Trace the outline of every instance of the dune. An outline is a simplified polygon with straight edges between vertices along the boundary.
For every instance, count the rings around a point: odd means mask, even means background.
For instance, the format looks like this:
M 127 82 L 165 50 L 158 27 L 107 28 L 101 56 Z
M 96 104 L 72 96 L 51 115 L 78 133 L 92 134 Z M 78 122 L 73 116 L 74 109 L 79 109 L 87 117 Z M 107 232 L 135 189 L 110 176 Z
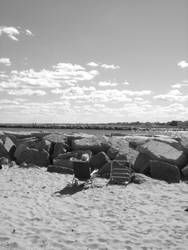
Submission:
M 188 189 L 187 183 L 183 182 L 171 184 L 165 182 L 152 179 L 148 177 L 146 182 L 139 185 L 132 183 L 127 186 L 111 185 L 106 186 L 107 180 L 96 178 L 93 188 L 83 189 L 71 194 L 62 194 L 62 190 L 72 179 L 72 175 L 66 175 L 46 172 L 46 168 L 20 168 L 16 166 L 9 168 L 4 165 L 0 172 L 0 249 L 28 250 L 81 249 L 79 250 L 101 249 L 177 249 L 187 249 L 188 243 L 188 212 L 184 211 L 188 208 Z

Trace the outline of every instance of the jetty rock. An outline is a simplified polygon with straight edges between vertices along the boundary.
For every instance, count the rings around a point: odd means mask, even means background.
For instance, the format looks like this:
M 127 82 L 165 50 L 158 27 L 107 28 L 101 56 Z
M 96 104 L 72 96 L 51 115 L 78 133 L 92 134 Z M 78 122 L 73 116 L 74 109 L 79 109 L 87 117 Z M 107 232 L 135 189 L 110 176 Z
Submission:
M 145 154 L 151 158 L 153 160 L 163 161 L 166 162 L 176 165 L 180 168 L 183 168 L 186 164 L 188 160 L 187 159 L 186 155 L 183 150 L 179 150 L 174 147 L 170 145 L 165 142 L 158 141 L 154 140 L 150 140 L 144 144 L 137 147 L 136 150 L 140 152 L 141 153 Z
M 150 163 L 150 169 L 151 177 L 154 177 L 152 178 L 163 180 L 169 183 L 173 183 L 178 182 L 180 181 L 181 177 L 180 171 L 178 167 L 172 164 L 166 163 L 168 162 L 163 162 L 155 160 L 151 160 Z
M 80 139 L 72 140 L 72 150 L 90 150 L 95 154 L 101 152 L 101 151 L 106 152 L 108 150 L 109 146 L 108 141 L 108 137 L 104 136 L 90 136 Z

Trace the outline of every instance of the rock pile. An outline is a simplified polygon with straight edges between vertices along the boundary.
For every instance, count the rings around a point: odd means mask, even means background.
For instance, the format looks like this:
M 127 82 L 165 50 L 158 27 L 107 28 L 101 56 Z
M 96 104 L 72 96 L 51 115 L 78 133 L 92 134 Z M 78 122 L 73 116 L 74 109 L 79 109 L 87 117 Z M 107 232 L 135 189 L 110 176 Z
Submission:
M 0 158 L 4 157 L 10 161 L 14 160 L 19 165 L 29 166 L 34 165 L 46 167 L 48 171 L 53 172 L 66 173 L 73 174 L 73 164 L 70 159 L 78 155 L 79 152 L 91 152 L 90 165 L 92 169 L 99 169 L 100 176 L 108 177 L 110 172 L 111 160 L 128 160 L 130 163 L 133 171 L 150 176 L 154 178 L 164 180 L 170 183 L 173 182 L 178 182 L 183 178 L 188 178 L 188 137 L 178 138 L 172 138 L 165 136 L 142 136 L 138 135 L 118 136 L 97 136 L 93 135 L 72 133 L 73 134 L 47 133 L 29 133 L 21 134 L 9 132 L 5 132 L 0 134 Z

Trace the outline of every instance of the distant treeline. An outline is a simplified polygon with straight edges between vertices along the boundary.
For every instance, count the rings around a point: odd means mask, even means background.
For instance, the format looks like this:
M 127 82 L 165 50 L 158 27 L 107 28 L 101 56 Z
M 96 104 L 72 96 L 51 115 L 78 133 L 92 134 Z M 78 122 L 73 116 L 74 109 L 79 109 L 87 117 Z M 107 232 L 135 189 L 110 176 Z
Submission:
M 47 129 L 88 129 L 109 130 L 122 130 L 143 129 L 162 128 L 175 128 L 188 129 L 188 121 L 176 121 L 175 120 L 168 122 L 164 123 L 158 122 L 153 123 L 149 122 L 142 123 L 138 121 L 136 122 L 126 123 L 128 122 L 108 123 L 89 124 L 85 123 L 73 123 L 75 124 L 67 123 L 16 123 L 2 123 L 0 124 L 0 128 L 26 128 Z

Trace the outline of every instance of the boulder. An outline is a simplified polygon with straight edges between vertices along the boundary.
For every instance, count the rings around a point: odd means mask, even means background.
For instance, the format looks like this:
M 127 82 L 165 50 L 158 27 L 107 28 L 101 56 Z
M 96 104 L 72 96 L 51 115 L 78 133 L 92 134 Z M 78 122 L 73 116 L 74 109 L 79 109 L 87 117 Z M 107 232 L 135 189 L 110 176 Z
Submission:
M 154 140 L 150 140 L 144 144 L 137 147 L 137 151 L 138 151 L 147 155 L 152 159 L 166 162 L 171 163 L 178 166 L 180 168 L 181 168 L 185 166 L 187 162 L 187 158 L 185 154 L 182 150 L 178 150 L 170 145 L 163 142 Z
M 28 164 L 33 164 L 39 166 L 45 166 L 49 165 L 49 153 L 45 150 L 39 150 L 27 147 L 16 157 L 16 160 L 19 165 L 20 164 L 24 162 Z
M 110 176 L 111 166 L 111 162 L 108 162 L 102 166 L 98 173 L 99 176 L 105 178 L 109 178 Z
M 126 161 L 127 156 L 129 153 L 130 148 L 129 147 L 129 142 L 124 138 L 126 137 L 114 136 L 110 138 L 109 139 L 109 148 L 107 152 L 107 154 L 111 160 L 116 159 L 125 159 Z
M 8 152 L 5 147 L 4 144 L 0 143 L 0 157 L 4 157 L 8 158 Z
M 64 143 L 60 142 L 59 142 L 55 143 L 55 144 L 53 148 L 52 159 L 53 159 L 59 155 L 59 154 L 63 154 L 66 153 L 67 150 L 66 149 Z
M 150 162 L 151 158 L 147 155 L 142 153 L 138 153 L 138 157 L 137 157 L 135 162 L 133 166 L 134 171 L 138 173 L 145 174 L 149 174 L 150 166 Z
M 165 162 L 155 160 L 151 160 L 150 163 L 150 169 L 151 177 L 162 180 L 167 181 L 169 183 L 179 182 L 181 177 L 179 168 L 175 165 Z
M 183 136 L 180 140 L 181 146 L 182 144 L 183 149 L 187 156 L 188 156 L 188 134 L 187 136 Z
M 127 140 L 129 143 L 130 147 L 135 148 L 138 146 L 143 144 L 149 141 L 151 138 L 146 136 L 132 135 L 134 136 L 126 136 L 124 137 L 126 141 Z
M 106 163 L 110 161 L 109 157 L 107 156 L 105 152 L 100 152 L 95 155 L 91 157 L 90 164 L 93 170 L 94 169 L 98 169 L 102 168 L 102 166 L 106 164 Z
M 173 147 L 177 149 L 178 150 L 183 150 L 183 148 L 180 142 L 178 140 L 165 136 L 167 137 L 163 136 L 157 136 L 153 138 L 153 140 L 161 142 L 168 144 Z
M 187 179 L 188 175 L 188 165 L 186 166 L 182 169 L 181 170 L 183 177 L 186 177 Z
M 16 150 L 16 146 L 14 145 L 13 144 L 9 151 L 8 154 L 9 152 L 9 157 L 11 161 L 15 161 L 16 159 L 15 154 Z
M 107 137 L 103 136 L 100 137 L 94 136 L 90 137 L 81 139 L 75 140 L 72 141 L 72 150 L 90 150 L 95 154 L 101 151 L 102 151 L 106 152 L 108 149 L 109 148 L 108 141 Z

